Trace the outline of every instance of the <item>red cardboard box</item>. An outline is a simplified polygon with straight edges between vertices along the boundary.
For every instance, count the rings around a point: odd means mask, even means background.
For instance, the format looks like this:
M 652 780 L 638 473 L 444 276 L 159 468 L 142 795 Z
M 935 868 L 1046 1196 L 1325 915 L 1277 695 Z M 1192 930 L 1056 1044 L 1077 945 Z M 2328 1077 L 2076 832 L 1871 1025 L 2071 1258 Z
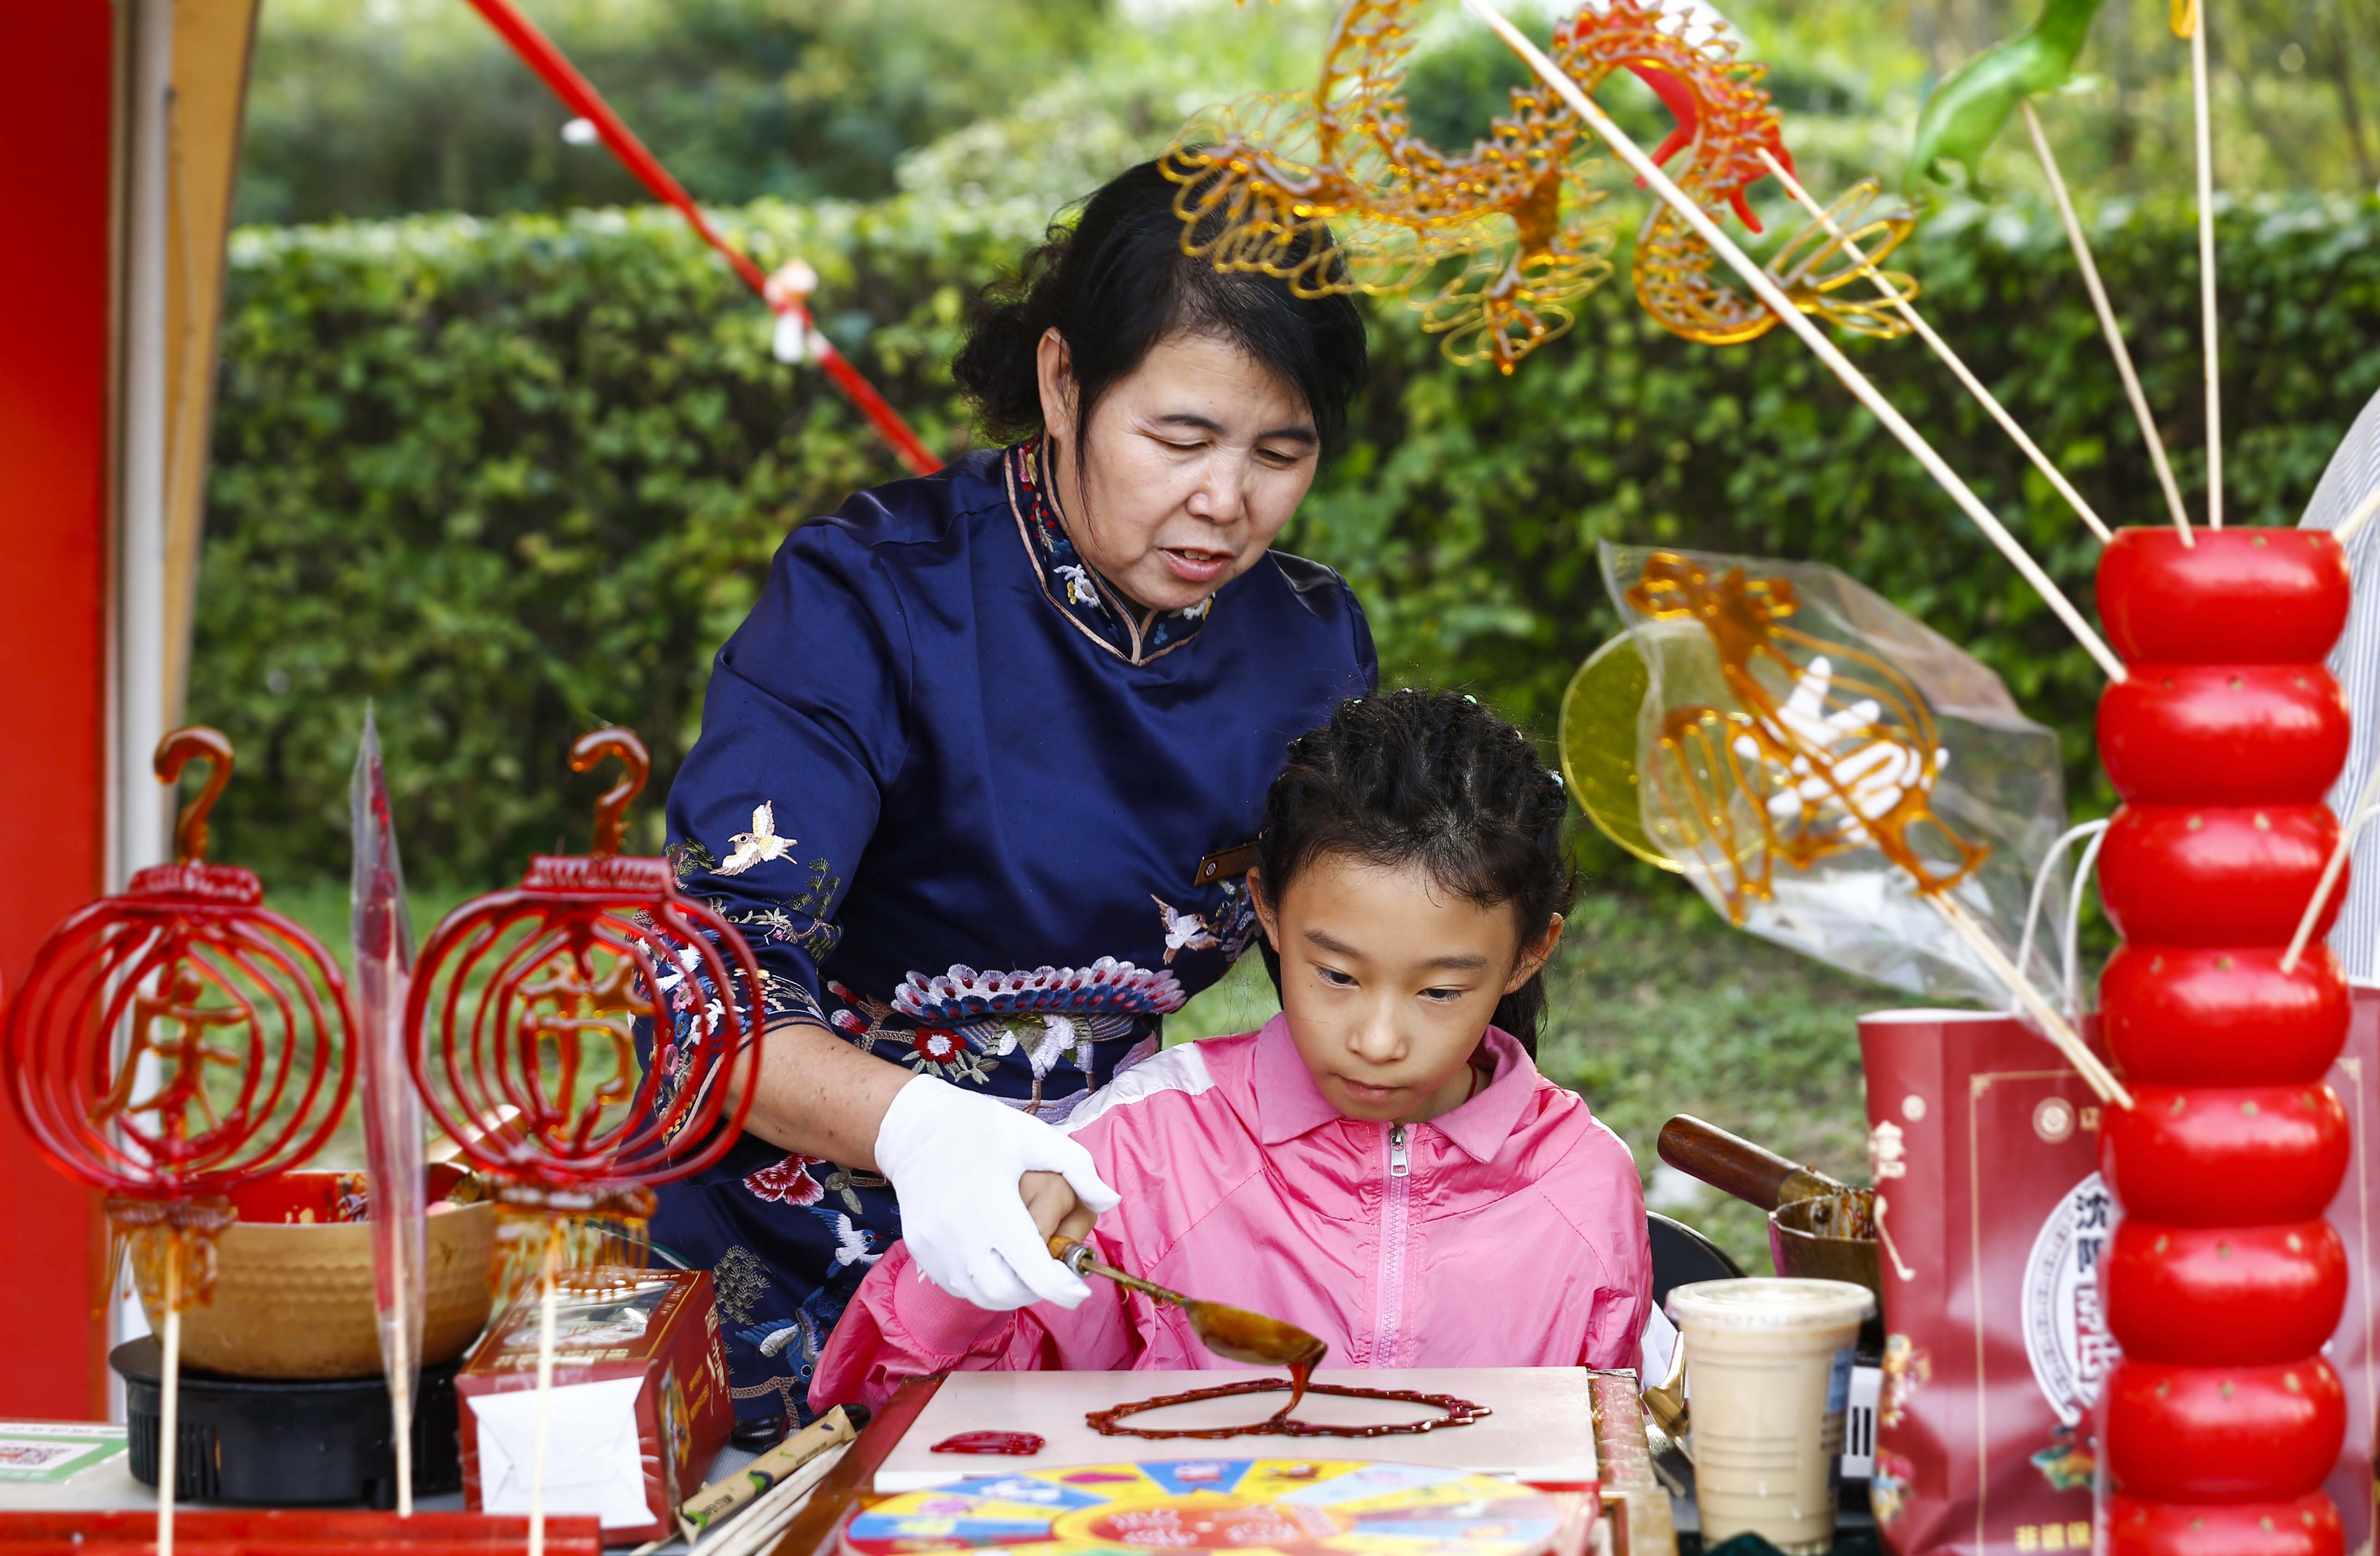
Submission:
M 597 1515 L 608 1544 L 658 1538 L 672 1531 L 680 1501 L 698 1489 L 732 1430 L 734 1414 L 709 1272 L 609 1269 L 576 1274 L 556 1299 L 553 1385 L 547 1411 L 546 1512 Z M 540 1302 L 534 1290 L 510 1306 L 481 1340 L 457 1377 L 466 1503 L 472 1511 L 527 1513 L 534 1454 Z

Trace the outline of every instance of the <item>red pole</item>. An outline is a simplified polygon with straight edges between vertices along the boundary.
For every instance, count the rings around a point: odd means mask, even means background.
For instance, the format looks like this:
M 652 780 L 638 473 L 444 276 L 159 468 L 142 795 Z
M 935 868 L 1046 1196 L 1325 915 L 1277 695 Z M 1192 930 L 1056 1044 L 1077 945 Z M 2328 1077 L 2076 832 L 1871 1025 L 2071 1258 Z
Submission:
M 742 279 L 773 308 L 798 317 L 817 358 L 844 394 L 887 440 L 914 473 L 923 476 L 936 472 L 941 464 L 867 379 L 815 329 L 808 312 L 799 303 L 768 298 L 765 273 L 716 231 L 686 190 L 614 113 L 597 90 L 540 30 L 509 0 L 468 0 L 565 104 L 594 126 L 603 142 L 639 182 L 659 199 L 677 210 L 702 239 L 723 257 Z

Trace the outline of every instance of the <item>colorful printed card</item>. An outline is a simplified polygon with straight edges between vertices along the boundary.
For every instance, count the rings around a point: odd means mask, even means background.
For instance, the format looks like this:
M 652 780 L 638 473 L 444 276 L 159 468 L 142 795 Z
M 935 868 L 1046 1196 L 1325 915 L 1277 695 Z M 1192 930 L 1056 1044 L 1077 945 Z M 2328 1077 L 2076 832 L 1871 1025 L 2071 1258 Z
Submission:
M 0 1422 L 0 1483 L 60 1483 L 127 1451 L 127 1430 L 122 1425 L 83 1422 Z

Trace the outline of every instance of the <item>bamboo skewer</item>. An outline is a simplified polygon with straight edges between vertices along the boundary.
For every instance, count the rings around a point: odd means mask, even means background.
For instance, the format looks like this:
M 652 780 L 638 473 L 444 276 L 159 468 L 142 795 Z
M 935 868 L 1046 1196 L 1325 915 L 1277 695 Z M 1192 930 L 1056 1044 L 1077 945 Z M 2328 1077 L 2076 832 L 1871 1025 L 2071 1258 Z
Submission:
M 2030 982 L 1967 911 L 1941 892 L 1923 894 L 1962 940 L 1973 948 L 2047 1038 L 2105 1104 L 2130 1109 L 2133 1101 L 2126 1088 L 2087 1047 L 2067 1020 Z
M 2220 531 L 2224 520 L 2223 471 L 2211 140 L 2205 9 L 2203 0 L 2179 0 L 2187 9 L 2190 25 L 2195 142 L 2206 428 L 2209 527 Z
M 2380 476 L 2375 476 L 2374 485 L 2348 517 L 2332 532 L 2336 540 L 2343 549 L 2359 530 L 2380 510 Z
M 2380 759 L 2376 759 L 2348 816 L 2343 818 L 2339 836 L 2278 968 L 2285 974 L 2293 972 L 2310 940 L 2313 927 L 2344 869 L 2358 834 L 2370 815 L 2375 800 L 2380 798 Z
M 178 1372 L 181 1323 L 180 1255 L 184 1233 L 169 1225 L 162 1231 L 166 1242 L 162 1337 L 160 1436 L 158 1453 L 158 1479 L 157 1556 L 173 1556 L 178 1468 Z
M 2011 564 L 2114 682 L 2127 677 L 2119 659 L 2002 524 L 1923 437 L 1702 208 L 1687 197 L 1647 154 L 1516 27 L 1483 0 L 1463 0 L 1468 8 L 1500 37 L 1658 197 L 1670 204 L 1791 332 L 1795 333 L 1925 469 Z
M 548 1471 L 550 1411 L 554 1363 L 557 1271 L 562 1235 L 558 1221 L 550 1228 L 541 1269 L 541 1292 L 528 1545 L 528 1556 L 543 1556 L 545 1509 L 545 1484 Z
M 1792 199 L 1813 216 L 1861 269 L 1910 327 L 1928 345 L 2018 446 L 2103 543 L 2113 538 L 2108 526 L 1944 339 L 1917 312 L 1900 290 L 1888 282 L 1827 210 L 1817 204 L 1791 171 L 1766 148 L 1759 149 L 1759 156 Z
M 2194 544 L 2185 507 L 2157 426 L 2052 149 L 2029 99 L 2020 103 L 2039 160 L 2128 398 L 2145 441 L 2174 525 L 2187 546 Z

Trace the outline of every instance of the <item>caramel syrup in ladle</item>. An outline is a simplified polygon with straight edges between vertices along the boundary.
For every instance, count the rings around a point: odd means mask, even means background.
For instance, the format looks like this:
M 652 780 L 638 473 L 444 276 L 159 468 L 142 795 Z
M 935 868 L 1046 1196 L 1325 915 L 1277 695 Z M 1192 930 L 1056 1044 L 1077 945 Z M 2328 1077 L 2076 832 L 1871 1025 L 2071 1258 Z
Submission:
M 1180 1309 L 1203 1344 L 1221 1357 L 1256 1365 L 1286 1367 L 1289 1379 L 1254 1379 L 1131 1403 L 1087 1414 L 1087 1423 L 1103 1435 L 1126 1435 L 1156 1440 L 1216 1440 L 1262 1434 L 1305 1437 L 1377 1438 L 1424 1433 L 1445 1427 L 1468 1425 L 1490 1414 L 1487 1407 L 1450 1395 L 1312 1383 L 1312 1373 L 1327 1353 L 1328 1344 L 1302 1329 L 1246 1309 L 1191 1298 L 1096 1261 L 1087 1245 L 1059 1235 L 1049 1241 L 1051 1254 L 1076 1274 L 1094 1273 Z M 1216 1399 L 1283 1391 L 1291 1393 L 1289 1402 L 1266 1419 L 1237 1427 L 1173 1429 L 1122 1425 L 1125 1417 L 1166 1407 Z M 1308 1393 L 1427 1405 L 1443 1414 L 1410 1422 L 1340 1425 L 1296 1420 L 1292 1414 Z

